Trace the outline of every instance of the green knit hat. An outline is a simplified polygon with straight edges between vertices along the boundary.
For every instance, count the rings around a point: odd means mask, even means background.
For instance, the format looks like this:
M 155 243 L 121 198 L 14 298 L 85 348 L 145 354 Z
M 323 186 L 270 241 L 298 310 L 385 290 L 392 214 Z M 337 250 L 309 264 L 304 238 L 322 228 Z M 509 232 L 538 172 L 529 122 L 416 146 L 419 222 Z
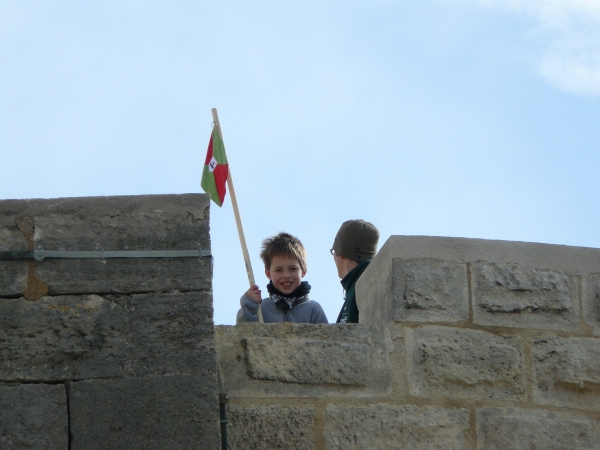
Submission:
M 379 237 L 379 231 L 372 223 L 361 220 L 350 220 L 343 223 L 338 232 L 334 240 L 333 249 L 337 255 L 359 262 L 370 259 L 376 254 Z

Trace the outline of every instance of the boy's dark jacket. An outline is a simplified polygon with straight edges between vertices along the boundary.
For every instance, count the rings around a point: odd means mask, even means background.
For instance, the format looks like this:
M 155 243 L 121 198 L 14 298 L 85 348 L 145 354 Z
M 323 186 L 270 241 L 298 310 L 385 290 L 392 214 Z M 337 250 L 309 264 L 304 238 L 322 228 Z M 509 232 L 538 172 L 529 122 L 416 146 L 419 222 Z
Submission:
M 345 292 L 345 301 L 337 319 L 336 323 L 359 323 L 359 312 L 357 306 L 355 292 L 355 284 L 372 260 L 370 259 L 360 263 L 347 274 L 341 281 L 343 287 Z

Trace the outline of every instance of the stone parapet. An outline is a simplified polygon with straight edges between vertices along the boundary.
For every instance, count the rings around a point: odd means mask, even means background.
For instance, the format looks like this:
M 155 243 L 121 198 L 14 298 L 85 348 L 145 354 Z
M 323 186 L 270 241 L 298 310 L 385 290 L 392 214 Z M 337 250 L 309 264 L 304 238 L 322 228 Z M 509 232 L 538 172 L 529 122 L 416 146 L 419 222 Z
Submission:
M 478 449 L 600 449 L 600 250 L 548 245 L 463 239 L 395 236 L 387 242 L 357 283 L 360 324 L 247 324 L 213 327 L 210 259 L 119 261 L 0 261 L 0 448 L 183 448 L 219 449 L 217 390 L 228 418 L 229 449 Z M 0 250 L 20 250 L 40 245 L 47 249 L 84 250 L 101 248 L 114 250 L 209 249 L 207 196 L 189 195 L 0 202 Z M 89 216 L 91 232 L 86 235 L 84 223 Z
M 477 326 L 566 331 L 578 334 L 589 334 L 588 328 L 598 335 L 600 328 L 600 249 L 531 243 L 472 239 L 414 236 L 391 236 L 357 283 L 356 290 L 361 324 L 379 324 L 392 322 L 446 323 L 473 324 Z
M 170 258 L 147 258 L 0 260 L 0 448 L 69 448 L 73 450 L 96 448 L 219 448 L 219 419 L 212 300 L 212 258 Z M 0 252 L 36 249 L 72 251 L 119 251 L 210 250 L 208 196 L 196 194 L 0 201 Z
M 600 411 L 597 395 L 599 371 L 596 338 L 553 338 L 531 340 L 517 334 L 495 333 L 474 329 L 435 325 L 348 325 L 244 324 L 234 327 L 216 326 L 218 362 L 228 400 L 230 449 L 417 449 L 442 448 L 446 449 L 545 448 L 570 449 L 569 442 L 577 438 L 574 449 L 596 449 L 600 438 Z M 367 359 L 372 366 L 365 370 Z
M 208 218 L 208 196 L 197 194 L 167 195 L 16 200 L 0 200 L 0 250 L 18 250 L 33 249 L 78 251 L 157 250 L 179 250 L 210 249 Z M 44 295 L 93 294 L 124 294 L 173 291 L 211 290 L 212 270 L 210 258 L 160 258 L 69 259 L 49 258 L 35 264 L 24 261 L 2 261 L 0 272 L 0 296 L 24 296 L 34 300 Z
M 395 236 L 389 239 L 356 284 L 361 323 L 332 325 L 246 324 L 235 327 L 215 327 L 218 362 L 229 399 L 231 449 L 456 449 L 479 450 L 510 449 L 600 449 L 600 250 L 525 243 L 462 239 Z
M 366 327 L 355 325 L 258 324 L 246 323 L 233 327 L 215 327 L 218 361 L 226 391 L 230 396 L 245 397 L 319 397 L 323 396 L 362 397 L 385 396 L 389 393 L 392 380 L 392 369 L 389 356 L 394 347 L 387 327 L 378 326 Z

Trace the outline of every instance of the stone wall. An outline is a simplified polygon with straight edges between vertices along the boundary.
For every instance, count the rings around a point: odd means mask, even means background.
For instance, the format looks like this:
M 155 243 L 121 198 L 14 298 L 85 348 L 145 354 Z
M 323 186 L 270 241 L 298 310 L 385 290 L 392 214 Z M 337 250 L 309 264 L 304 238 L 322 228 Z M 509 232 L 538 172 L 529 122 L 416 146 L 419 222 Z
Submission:
M 219 414 L 212 314 L 212 258 L 54 259 L 42 260 L 0 260 L 0 449 L 112 449 L 219 448 Z M 210 250 L 207 195 L 192 194 L 151 196 L 0 201 L 0 251 L 33 249 L 82 251 L 105 250 Z
M 389 239 L 356 285 L 361 324 L 342 325 L 244 324 L 234 327 L 215 327 L 218 361 L 228 396 L 230 449 L 470 449 L 474 450 L 539 449 L 600 449 L 600 250 L 540 244 L 448 238 L 394 236 Z
M 171 258 L 0 260 L 0 449 L 219 448 L 218 365 L 227 397 L 229 449 L 600 449 L 600 250 L 538 244 L 445 238 L 395 236 L 388 240 L 356 286 L 361 323 L 341 325 L 258 324 L 212 327 L 211 258 Z M 191 195 L 0 201 L 0 251 L 32 249 L 83 251 L 102 250 L 210 250 L 207 195 Z

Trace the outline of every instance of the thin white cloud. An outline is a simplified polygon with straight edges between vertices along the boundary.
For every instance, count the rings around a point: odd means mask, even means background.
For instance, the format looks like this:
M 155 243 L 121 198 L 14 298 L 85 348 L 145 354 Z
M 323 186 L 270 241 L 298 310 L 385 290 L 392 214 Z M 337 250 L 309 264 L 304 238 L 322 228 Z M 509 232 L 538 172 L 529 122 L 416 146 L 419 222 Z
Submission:
M 600 0 L 463 0 L 488 7 L 503 9 L 508 11 L 533 17 L 538 23 L 532 31 L 548 40 L 547 46 L 536 62 L 539 72 L 549 83 L 562 90 L 584 96 L 600 96 Z

